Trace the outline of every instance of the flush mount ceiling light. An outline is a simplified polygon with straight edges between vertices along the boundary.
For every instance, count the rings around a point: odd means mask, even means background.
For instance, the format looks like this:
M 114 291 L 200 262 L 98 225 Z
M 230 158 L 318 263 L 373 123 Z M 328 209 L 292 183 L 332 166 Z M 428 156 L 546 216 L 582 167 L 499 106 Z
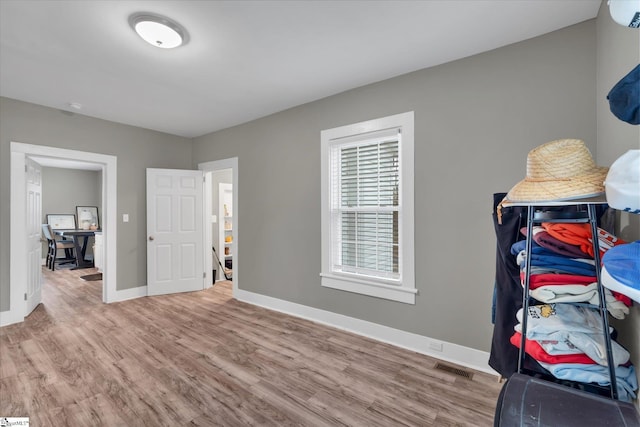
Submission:
M 188 35 L 185 29 L 181 25 L 170 19 L 162 16 L 149 13 L 137 13 L 129 16 L 129 24 L 141 38 L 150 44 L 157 47 L 167 49 L 179 47 L 188 41 Z
M 612 19 L 617 23 L 623 26 L 637 29 L 640 28 L 640 0 L 609 0 L 608 3 Z

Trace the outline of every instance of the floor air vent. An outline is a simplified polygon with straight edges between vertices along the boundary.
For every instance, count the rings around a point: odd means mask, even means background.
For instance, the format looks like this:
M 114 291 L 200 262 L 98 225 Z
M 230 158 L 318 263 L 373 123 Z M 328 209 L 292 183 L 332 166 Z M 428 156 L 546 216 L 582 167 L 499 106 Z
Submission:
M 439 363 L 436 363 L 435 369 L 437 369 L 451 373 L 468 379 L 472 379 L 473 375 L 471 372 L 461 369 L 443 364 L 438 362 Z

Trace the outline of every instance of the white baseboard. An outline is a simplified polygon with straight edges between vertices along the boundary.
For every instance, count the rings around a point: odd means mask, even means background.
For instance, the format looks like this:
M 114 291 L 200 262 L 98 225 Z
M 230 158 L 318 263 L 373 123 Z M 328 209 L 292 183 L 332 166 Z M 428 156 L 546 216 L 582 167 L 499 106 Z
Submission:
M 24 316 L 17 313 L 17 310 L 0 311 L 0 327 L 6 326 L 24 321 Z
M 471 348 L 439 340 L 351 317 L 283 300 L 239 289 L 234 293 L 234 297 L 241 301 L 326 325 L 357 334 L 399 347 L 490 374 L 497 376 L 499 375 L 488 365 L 489 353 Z M 441 351 L 435 350 L 439 348 L 443 349 Z
M 116 302 L 134 299 L 147 296 L 147 285 L 123 290 L 116 290 L 115 298 L 108 302 Z

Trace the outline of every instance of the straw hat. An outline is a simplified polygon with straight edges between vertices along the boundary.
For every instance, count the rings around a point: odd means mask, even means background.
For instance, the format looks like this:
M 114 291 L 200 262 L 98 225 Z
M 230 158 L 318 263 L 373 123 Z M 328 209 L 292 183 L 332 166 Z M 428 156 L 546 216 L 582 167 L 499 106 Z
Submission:
M 604 192 L 604 181 L 609 168 L 596 166 L 590 153 L 583 141 L 575 139 L 563 139 L 546 143 L 530 151 L 527 157 L 527 169 L 526 178 L 514 186 L 506 196 L 506 200 L 523 202 L 532 201 L 560 201 L 577 199 L 596 196 Z

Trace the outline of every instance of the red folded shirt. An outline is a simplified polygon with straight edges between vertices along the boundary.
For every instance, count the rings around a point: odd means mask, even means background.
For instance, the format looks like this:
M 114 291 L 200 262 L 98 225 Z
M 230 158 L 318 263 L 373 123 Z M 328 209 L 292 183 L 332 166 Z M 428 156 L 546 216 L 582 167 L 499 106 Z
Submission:
M 592 239 L 591 225 L 582 223 L 578 224 L 568 223 L 542 223 L 542 227 L 553 237 L 566 243 L 578 246 L 582 252 L 588 253 L 592 258 L 594 255 Z M 626 242 L 609 233 L 602 229 L 598 228 L 598 245 L 601 257 L 610 248 Z
M 587 276 L 567 274 L 543 273 L 545 274 L 535 274 L 530 276 L 530 289 L 535 289 L 542 286 L 555 285 L 588 285 L 597 281 L 596 276 Z M 525 273 L 521 271 L 521 278 L 523 285 L 524 283 Z
M 543 349 L 537 341 L 526 339 L 525 346 L 525 352 L 536 360 L 540 362 L 554 364 L 565 363 L 588 364 L 596 364 L 596 362 L 591 359 L 584 353 L 564 355 L 550 355 Z M 516 347 L 520 348 L 521 340 L 521 335 L 519 332 L 515 332 L 513 336 L 510 338 L 510 342 Z
M 616 300 L 620 301 L 626 305 L 627 307 L 631 307 L 633 303 L 632 302 L 631 298 L 625 295 L 615 291 L 611 291 Z

